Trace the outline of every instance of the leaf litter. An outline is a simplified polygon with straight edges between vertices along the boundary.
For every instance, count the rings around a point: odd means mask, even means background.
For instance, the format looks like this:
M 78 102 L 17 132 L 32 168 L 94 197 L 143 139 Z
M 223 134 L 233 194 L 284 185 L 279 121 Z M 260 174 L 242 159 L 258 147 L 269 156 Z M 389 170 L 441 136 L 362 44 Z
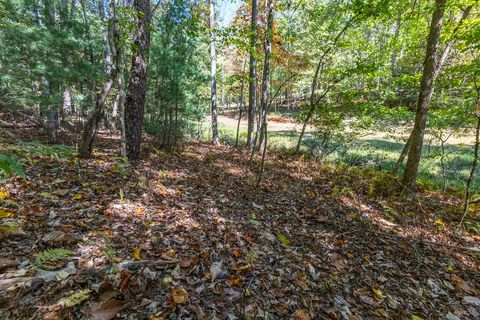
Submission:
M 119 161 L 112 151 L 97 154 L 91 160 L 79 160 L 73 155 L 55 159 L 40 155 L 31 155 L 31 164 L 26 169 L 27 178 L 10 178 L 0 196 L 18 203 L 17 209 L 2 208 L 0 223 L 6 221 L 23 232 L 1 232 L 2 246 L 0 250 L 0 318 L 65 319 L 181 319 L 364 319 L 375 318 L 412 319 L 445 318 L 476 319 L 480 313 L 478 255 L 453 248 L 457 246 L 478 247 L 478 238 L 465 234 L 461 238 L 454 234 L 448 215 L 455 212 L 459 199 L 426 191 L 413 200 L 380 192 L 372 194 L 369 177 L 358 178 L 359 172 L 326 166 L 285 156 L 271 156 L 267 159 L 264 184 L 255 190 L 256 168 L 246 165 L 247 155 L 228 147 L 215 147 L 199 143 L 188 145 L 178 152 L 150 154 L 136 164 Z M 430 245 L 417 239 L 449 244 L 453 247 Z M 64 250 L 72 254 L 57 256 L 50 250 Z M 37 259 L 43 252 L 50 252 L 46 259 Z

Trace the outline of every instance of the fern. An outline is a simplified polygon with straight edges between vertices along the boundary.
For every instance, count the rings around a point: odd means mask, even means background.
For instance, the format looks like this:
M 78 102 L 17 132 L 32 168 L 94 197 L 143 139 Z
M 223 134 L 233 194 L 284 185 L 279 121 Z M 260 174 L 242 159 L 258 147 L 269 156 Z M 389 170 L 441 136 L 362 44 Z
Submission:
M 56 248 L 54 249 L 49 249 L 45 250 L 38 254 L 35 260 L 35 265 L 40 268 L 44 267 L 48 267 L 50 265 L 54 262 L 64 260 L 68 258 L 72 255 L 72 251 L 68 249 L 60 248 Z
M 2 172 L 7 176 L 11 176 L 15 174 L 24 178 L 25 174 L 20 164 L 12 157 L 8 155 L 4 154 L 0 154 L 0 172 Z

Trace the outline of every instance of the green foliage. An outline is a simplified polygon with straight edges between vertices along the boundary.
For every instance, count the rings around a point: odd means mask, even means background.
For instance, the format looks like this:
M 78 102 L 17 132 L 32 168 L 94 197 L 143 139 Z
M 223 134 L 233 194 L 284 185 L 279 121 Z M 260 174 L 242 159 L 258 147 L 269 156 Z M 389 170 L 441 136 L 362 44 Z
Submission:
M 152 45 L 150 55 L 150 63 L 149 76 L 152 80 L 148 86 L 149 98 L 146 109 L 145 131 L 159 137 L 164 145 L 173 145 L 180 141 L 184 140 L 190 128 L 190 121 L 199 121 L 203 118 L 208 106 L 209 91 L 208 80 L 208 39 L 197 12 L 189 9 L 190 3 L 182 0 L 166 3 L 160 17 L 154 20 L 155 28 L 152 33 Z
M 63 145 L 46 145 L 38 141 L 33 141 L 29 142 L 21 142 L 16 145 L 15 148 L 19 152 L 23 154 L 36 155 L 51 157 L 57 160 L 60 160 L 72 156 L 76 151 L 74 147 Z
M 26 176 L 21 166 L 12 156 L 4 154 L 0 154 L 0 174 L 2 174 L 6 176 L 11 176 L 15 174 L 22 177 Z
M 73 253 L 71 250 L 63 248 L 56 248 L 52 249 L 47 249 L 39 253 L 36 257 L 35 262 L 35 266 L 39 268 L 44 268 L 49 267 L 56 262 L 68 259 Z

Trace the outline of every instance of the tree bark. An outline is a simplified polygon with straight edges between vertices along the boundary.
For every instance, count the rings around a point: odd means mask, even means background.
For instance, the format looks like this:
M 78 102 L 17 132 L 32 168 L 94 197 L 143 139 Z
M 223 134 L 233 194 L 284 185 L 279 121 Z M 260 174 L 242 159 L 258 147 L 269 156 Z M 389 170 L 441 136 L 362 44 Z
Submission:
M 212 136 L 214 145 L 219 145 L 220 143 L 218 129 L 218 125 L 217 116 L 218 112 L 217 107 L 217 94 L 216 71 L 216 65 L 217 61 L 216 50 L 216 45 L 215 22 L 215 0 L 210 0 L 210 24 L 211 40 L 210 49 L 211 71 L 211 116 Z
M 251 28 L 250 45 L 250 52 L 249 75 L 249 95 L 248 118 L 247 147 L 253 148 L 255 119 L 256 103 L 256 49 L 257 27 L 258 5 L 257 0 L 252 0 Z
M 269 103 L 270 85 L 270 60 L 272 52 L 273 29 L 274 15 L 274 0 L 266 0 L 266 4 L 268 8 L 267 26 L 265 42 L 265 55 L 262 85 L 261 110 L 261 120 L 259 144 L 259 149 L 263 154 L 265 139 L 266 141 L 266 131 L 262 128 L 267 125 L 267 116 Z
M 427 120 L 428 111 L 430 104 L 434 88 L 434 79 L 437 66 L 437 56 L 438 46 L 445 8 L 446 0 L 436 0 L 435 10 L 433 14 L 427 43 L 426 54 L 423 71 L 418 100 L 414 127 L 411 134 L 411 145 L 409 149 L 407 163 L 402 182 L 404 186 L 410 190 L 414 190 L 418 172 Z
M 474 156 L 471 169 L 467 183 L 465 193 L 465 197 L 462 217 L 459 223 L 457 228 L 460 227 L 468 213 L 469 206 L 471 202 L 471 189 L 477 168 L 479 155 L 480 143 L 480 87 L 477 85 L 476 78 L 474 78 L 474 83 L 477 94 L 476 102 L 475 107 L 476 108 L 475 113 L 477 120 L 475 135 Z
M 134 0 L 134 7 L 137 17 L 137 21 L 133 44 L 135 49 L 132 56 L 129 84 L 125 104 L 125 121 L 126 143 L 126 151 L 127 157 L 131 160 L 139 159 L 142 137 L 144 108 L 146 96 L 147 84 L 147 74 L 148 56 L 150 45 L 150 33 L 149 29 L 150 15 L 150 0 Z
M 122 157 L 126 157 L 126 143 L 125 120 L 125 99 L 126 95 L 125 88 L 125 77 L 124 73 L 125 63 L 125 48 L 123 47 L 119 49 L 120 51 L 119 57 L 120 59 L 117 63 L 118 70 L 117 74 L 118 94 L 116 100 L 118 110 L 119 114 L 119 123 L 121 135 L 120 148 L 120 154 Z
M 78 150 L 79 156 L 82 158 L 88 158 L 91 154 L 99 126 L 102 119 L 105 102 L 112 88 L 116 74 L 116 64 L 115 64 L 117 52 L 116 47 L 116 29 L 117 29 L 115 13 L 115 1 L 111 1 L 111 10 L 105 39 L 107 40 L 105 43 L 105 53 L 106 71 L 107 79 L 102 88 L 101 92 L 97 94 L 94 111 L 85 125 L 81 141 Z

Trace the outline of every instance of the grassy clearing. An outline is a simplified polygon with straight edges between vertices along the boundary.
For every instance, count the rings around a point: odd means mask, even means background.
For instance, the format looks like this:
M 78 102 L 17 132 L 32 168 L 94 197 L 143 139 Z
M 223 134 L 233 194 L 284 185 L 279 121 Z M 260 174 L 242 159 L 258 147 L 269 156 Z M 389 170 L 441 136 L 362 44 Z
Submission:
M 442 151 L 440 145 L 436 144 L 434 140 L 427 140 L 423 150 L 423 155 L 419 171 L 419 183 L 434 189 L 444 188 L 463 193 L 473 158 L 470 137 L 453 137 L 445 146 L 442 169 Z M 328 163 L 341 164 L 358 167 L 369 168 L 385 171 L 391 171 L 404 146 L 404 138 L 398 134 L 390 135 L 379 132 L 375 134 L 364 135 L 350 142 L 332 142 L 330 147 L 328 156 L 324 157 L 316 150 L 313 154 L 317 159 Z M 274 152 L 290 152 L 295 148 L 299 133 L 291 126 L 287 125 L 285 130 L 281 130 L 277 127 L 274 131 L 269 131 L 269 151 Z M 222 140 L 226 143 L 234 144 L 236 135 L 236 126 L 232 126 L 233 121 L 220 121 L 219 129 Z M 315 150 L 318 143 L 312 132 L 308 132 L 305 136 L 302 146 L 303 150 Z M 241 144 L 246 144 L 247 134 L 245 126 L 242 122 L 240 129 L 239 140 Z M 203 138 L 207 140 L 209 136 L 209 129 L 207 124 L 203 133 Z M 474 184 L 474 192 L 480 192 L 480 184 L 477 180 Z

